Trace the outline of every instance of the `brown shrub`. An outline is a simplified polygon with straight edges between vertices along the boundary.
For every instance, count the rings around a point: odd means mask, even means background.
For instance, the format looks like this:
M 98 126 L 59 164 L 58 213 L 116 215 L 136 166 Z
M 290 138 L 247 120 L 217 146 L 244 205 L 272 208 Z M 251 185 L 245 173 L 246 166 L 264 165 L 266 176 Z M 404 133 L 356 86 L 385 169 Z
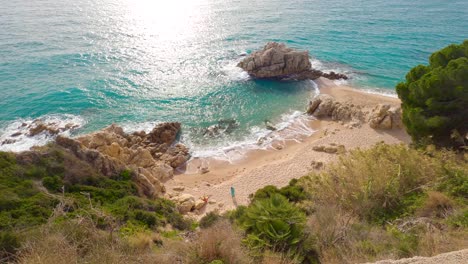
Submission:
M 77 245 L 74 245 L 68 242 L 67 238 L 62 234 L 50 234 L 44 236 L 40 239 L 33 242 L 31 241 L 25 244 L 22 249 L 18 259 L 18 263 L 23 264 L 46 264 L 53 263 L 60 264 L 77 263 L 79 258 Z
M 236 231 L 228 221 L 221 221 L 209 228 L 204 230 L 193 244 L 193 247 L 197 258 L 209 263 L 214 260 L 221 260 L 225 263 L 248 263 L 247 253 L 241 244 L 242 237 L 240 233 Z
M 428 196 L 422 206 L 418 211 L 418 215 L 425 217 L 436 217 L 443 218 L 447 216 L 453 208 L 454 204 L 453 200 L 444 194 L 439 192 L 433 191 L 429 191 Z
M 408 193 L 424 191 L 428 184 L 442 174 L 440 163 L 436 162 L 428 156 L 422 154 L 418 151 L 403 145 L 393 146 L 379 144 L 368 150 L 353 150 L 348 155 L 342 156 L 338 162 L 331 164 L 323 174 L 313 175 L 300 181 L 307 191 L 315 196 L 314 200 L 319 204 L 324 204 L 328 206 L 334 204 L 363 219 L 377 221 L 388 215 L 396 212 L 400 209 L 402 201 Z

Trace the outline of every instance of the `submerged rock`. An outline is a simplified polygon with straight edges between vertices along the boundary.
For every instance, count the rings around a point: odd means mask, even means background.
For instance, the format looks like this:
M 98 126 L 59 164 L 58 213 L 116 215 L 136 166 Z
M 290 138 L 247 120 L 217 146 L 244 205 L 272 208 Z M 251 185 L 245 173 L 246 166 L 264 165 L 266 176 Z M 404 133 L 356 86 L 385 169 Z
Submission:
M 263 49 L 255 52 L 243 59 L 237 66 L 248 72 L 252 76 L 256 78 L 268 78 L 295 79 L 299 80 L 310 79 L 316 79 L 320 77 L 323 77 L 331 79 L 348 79 L 345 75 L 332 72 L 327 74 L 318 70 L 312 69 L 308 51 L 302 51 L 293 49 L 288 47 L 282 43 L 270 42 L 265 45 Z
M 234 119 L 225 119 L 218 121 L 218 123 L 210 126 L 203 131 L 203 136 L 215 137 L 219 136 L 223 134 L 229 134 L 233 132 L 239 125 L 239 123 Z

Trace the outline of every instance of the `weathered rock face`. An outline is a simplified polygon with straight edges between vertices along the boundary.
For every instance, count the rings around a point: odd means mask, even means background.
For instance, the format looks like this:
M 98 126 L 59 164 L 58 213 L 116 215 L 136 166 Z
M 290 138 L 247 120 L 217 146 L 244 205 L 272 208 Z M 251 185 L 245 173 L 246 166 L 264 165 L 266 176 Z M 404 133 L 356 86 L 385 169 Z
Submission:
M 377 129 L 387 129 L 402 128 L 403 126 L 401 115 L 401 108 L 392 106 L 387 104 L 379 104 L 371 112 L 369 120 L 369 124 L 372 128 Z
M 360 107 L 346 102 L 339 102 L 335 100 L 331 95 L 321 94 L 309 102 L 309 106 L 307 110 L 307 113 L 314 116 L 318 118 L 330 118 L 336 121 L 352 121 L 364 122 L 365 116 Z
M 274 78 L 297 79 L 316 79 L 320 77 L 325 77 L 331 79 L 348 79 L 345 75 L 332 72 L 328 74 L 311 68 L 311 65 L 308 51 L 301 51 L 286 47 L 286 45 L 281 43 L 270 42 L 261 50 L 253 53 L 241 61 L 238 66 L 249 73 L 252 76 L 256 78 Z
M 143 131 L 130 134 L 125 133 L 122 128 L 115 125 L 112 125 L 98 132 L 74 139 L 59 136 L 56 140 L 57 144 L 72 151 L 77 157 L 93 165 L 98 171 L 107 176 L 111 176 L 119 173 L 125 169 L 131 169 L 136 174 L 134 178 L 140 189 L 141 193 L 149 197 L 155 197 L 166 191 L 162 182 L 166 181 L 173 176 L 173 169 L 185 163 L 189 158 L 189 151 L 184 145 L 180 144 L 172 145 L 180 129 L 180 123 L 163 123 L 155 127 L 151 132 L 147 134 Z
M 403 126 L 401 118 L 401 107 L 393 106 L 386 104 L 380 104 L 372 108 L 364 107 L 359 105 L 355 105 L 349 102 L 342 102 L 335 100 L 331 95 L 322 94 L 310 101 L 308 106 L 307 113 L 318 118 L 330 118 L 335 121 L 351 122 L 352 127 L 357 127 L 364 123 L 368 123 L 372 129 L 393 129 L 402 128 Z

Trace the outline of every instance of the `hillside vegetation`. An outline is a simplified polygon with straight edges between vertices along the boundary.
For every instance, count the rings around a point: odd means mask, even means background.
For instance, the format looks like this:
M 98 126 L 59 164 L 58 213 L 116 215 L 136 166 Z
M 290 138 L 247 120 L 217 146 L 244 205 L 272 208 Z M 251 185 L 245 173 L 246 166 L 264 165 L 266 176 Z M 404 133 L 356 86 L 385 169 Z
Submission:
M 468 159 L 463 154 L 431 148 L 416 150 L 403 145 L 379 144 L 368 150 L 355 150 L 341 157 L 338 162 L 329 166 L 322 172 L 305 176 L 282 188 L 267 186 L 251 196 L 252 203 L 222 215 L 211 213 L 202 218 L 199 231 L 193 231 L 197 224 L 181 217 L 172 202 L 162 199 L 150 200 L 137 196 L 129 172 L 125 171 L 113 178 L 103 178 L 63 150 L 50 146 L 40 151 L 16 155 L 0 153 L 1 171 L 1 243 L 3 260 L 21 263 L 71 263 L 133 263 L 203 263 L 347 263 L 422 255 L 426 256 L 468 247 Z

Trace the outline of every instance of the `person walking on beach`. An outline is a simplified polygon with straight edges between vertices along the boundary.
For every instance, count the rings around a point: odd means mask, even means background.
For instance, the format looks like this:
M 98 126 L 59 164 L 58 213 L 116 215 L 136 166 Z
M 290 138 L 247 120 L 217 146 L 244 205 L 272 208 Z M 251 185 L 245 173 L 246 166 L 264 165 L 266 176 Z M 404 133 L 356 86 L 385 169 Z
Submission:
M 238 207 L 235 195 L 235 190 L 233 186 L 231 186 L 230 190 L 232 199 L 234 204 L 237 208 L 237 205 Z

